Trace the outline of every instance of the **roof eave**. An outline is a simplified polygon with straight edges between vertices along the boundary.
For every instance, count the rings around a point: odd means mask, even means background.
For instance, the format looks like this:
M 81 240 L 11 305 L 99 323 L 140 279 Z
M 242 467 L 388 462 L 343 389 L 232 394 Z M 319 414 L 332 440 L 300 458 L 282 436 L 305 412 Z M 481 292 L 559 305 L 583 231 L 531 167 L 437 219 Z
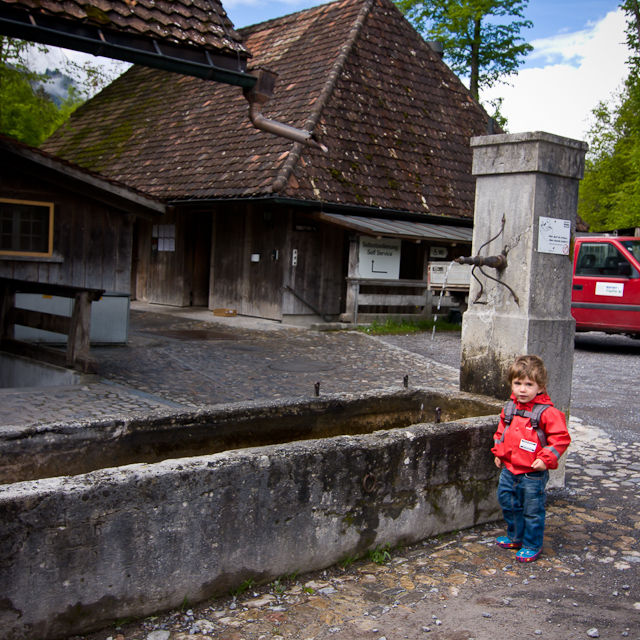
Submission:
M 286 206 L 298 207 L 304 210 L 321 213 L 340 213 L 358 217 L 365 217 L 391 219 L 398 219 L 466 227 L 473 227 L 473 218 L 467 218 L 430 214 L 401 210 L 352 204 L 300 199 L 280 196 L 268 195 L 264 196 L 231 198 L 205 198 L 173 199 L 166 201 L 169 206 L 192 209 L 203 209 L 213 205 L 256 202 Z
M 35 15 L 31 12 L 10 10 L 0 6 L 0 34 L 7 36 L 80 51 L 98 56 L 104 56 L 132 63 L 199 78 L 247 88 L 255 84 L 256 78 L 246 71 L 248 51 L 230 53 L 174 46 L 148 38 L 105 30 L 89 25 L 49 16 Z
M 39 179 L 53 182 L 94 198 L 99 193 L 99 199 L 112 205 L 121 210 L 150 219 L 156 216 L 166 213 L 169 208 L 165 202 L 96 175 L 44 153 L 21 144 L 12 144 L 0 139 L 1 165 L 5 162 L 13 168 L 29 171 L 29 167 L 37 168 L 37 174 Z

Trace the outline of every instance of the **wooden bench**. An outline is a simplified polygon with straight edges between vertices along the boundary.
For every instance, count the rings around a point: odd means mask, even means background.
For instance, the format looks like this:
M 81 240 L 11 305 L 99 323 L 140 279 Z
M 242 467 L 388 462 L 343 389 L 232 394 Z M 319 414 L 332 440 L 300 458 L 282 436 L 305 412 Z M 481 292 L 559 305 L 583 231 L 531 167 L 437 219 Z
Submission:
M 106 291 L 102 290 L 0 278 L 0 350 L 17 355 L 27 357 L 63 367 L 72 368 L 85 373 L 97 372 L 97 362 L 90 357 L 90 337 L 91 303 L 100 299 Z M 15 308 L 16 292 L 40 294 L 44 296 L 58 296 L 74 299 L 73 311 L 70 317 L 37 311 Z M 66 335 L 67 339 L 66 351 L 38 344 L 15 339 L 15 325 L 19 325 Z

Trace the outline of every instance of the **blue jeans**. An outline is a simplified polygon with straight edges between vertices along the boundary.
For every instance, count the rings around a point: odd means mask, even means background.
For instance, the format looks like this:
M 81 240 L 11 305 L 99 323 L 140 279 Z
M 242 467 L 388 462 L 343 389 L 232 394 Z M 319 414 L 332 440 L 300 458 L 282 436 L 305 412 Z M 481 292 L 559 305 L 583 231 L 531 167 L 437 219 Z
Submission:
M 524 548 L 538 551 L 542 548 L 545 524 L 545 510 L 546 494 L 545 489 L 549 476 L 549 471 L 539 471 L 523 474 L 514 474 L 504 467 L 500 476 L 498 488 L 498 500 L 503 512 L 504 518 L 507 524 L 507 535 L 512 542 L 521 543 Z

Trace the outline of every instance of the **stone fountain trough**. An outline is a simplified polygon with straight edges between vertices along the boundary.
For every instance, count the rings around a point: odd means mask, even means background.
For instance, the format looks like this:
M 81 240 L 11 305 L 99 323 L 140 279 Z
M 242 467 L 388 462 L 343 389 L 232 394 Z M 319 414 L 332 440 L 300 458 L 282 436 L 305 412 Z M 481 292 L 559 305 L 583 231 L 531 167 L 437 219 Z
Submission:
M 115 618 L 138 617 L 228 592 L 250 578 L 259 583 L 299 571 L 317 570 L 382 544 L 410 544 L 437 534 L 497 519 L 500 513 L 495 496 L 498 472 L 489 452 L 502 403 L 480 395 L 427 389 L 397 389 L 359 395 L 228 405 L 186 413 L 169 412 L 145 418 L 22 428 L 0 427 L 0 562 L 0 638 L 8 640 L 64 638 L 109 624 Z

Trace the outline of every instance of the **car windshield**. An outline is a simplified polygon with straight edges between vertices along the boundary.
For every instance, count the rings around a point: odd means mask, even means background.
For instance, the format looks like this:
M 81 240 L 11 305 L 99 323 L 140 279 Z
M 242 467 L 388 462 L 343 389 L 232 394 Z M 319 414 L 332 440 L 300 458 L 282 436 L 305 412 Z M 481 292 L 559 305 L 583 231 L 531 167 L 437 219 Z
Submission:
M 636 240 L 625 240 L 620 243 L 633 255 L 636 260 L 640 261 L 640 239 Z

